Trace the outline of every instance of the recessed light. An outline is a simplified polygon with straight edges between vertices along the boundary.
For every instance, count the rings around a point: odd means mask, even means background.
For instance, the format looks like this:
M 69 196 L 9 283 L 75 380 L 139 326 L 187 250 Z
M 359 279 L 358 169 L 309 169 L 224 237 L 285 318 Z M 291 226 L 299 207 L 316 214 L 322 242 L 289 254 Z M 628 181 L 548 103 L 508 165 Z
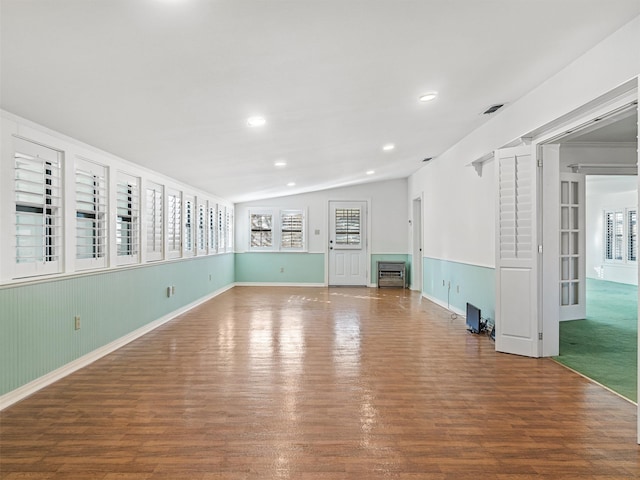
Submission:
M 248 117 L 247 124 L 252 127 L 257 127 L 262 126 L 266 124 L 266 120 L 264 117 L 260 116 L 253 116 L 249 118 Z
M 385 151 L 390 151 L 394 149 L 395 147 L 395 145 L 393 144 L 387 144 L 382 147 L 382 149 Z
M 274 166 L 279 167 L 283 167 L 287 165 L 287 162 L 283 160 L 279 160 L 274 162 Z
M 370 170 L 365 173 L 368 175 L 372 175 L 376 172 L 374 170 Z
M 424 94 L 419 97 L 419 101 L 422 102 L 428 102 L 434 100 L 437 96 L 438 95 L 437 92 L 430 92 Z
M 289 182 L 287 185 L 288 187 L 292 187 L 296 185 L 296 183 L 294 182 Z

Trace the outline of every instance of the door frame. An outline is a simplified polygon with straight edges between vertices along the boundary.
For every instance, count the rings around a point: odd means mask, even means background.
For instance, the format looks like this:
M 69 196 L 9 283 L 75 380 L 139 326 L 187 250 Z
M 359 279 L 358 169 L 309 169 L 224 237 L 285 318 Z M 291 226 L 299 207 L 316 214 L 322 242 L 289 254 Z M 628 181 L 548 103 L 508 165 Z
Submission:
M 411 274 L 411 290 L 422 292 L 423 286 L 423 240 L 424 236 L 422 223 L 423 215 L 423 192 L 412 200 L 412 251 Z
M 324 248 L 325 253 L 325 285 L 329 286 L 330 251 L 329 249 L 330 245 L 329 242 L 331 234 L 331 203 L 334 202 L 338 203 L 345 202 L 365 202 L 366 210 L 365 214 L 366 226 L 365 230 L 366 232 L 365 253 L 366 285 L 370 287 L 375 287 L 376 285 L 370 281 L 372 269 L 371 264 L 371 198 L 339 199 L 330 198 L 327 202 L 326 208 L 327 216 L 326 220 L 327 232 Z
M 542 228 L 542 243 L 544 248 L 542 255 L 542 269 L 540 275 L 540 305 L 541 323 L 543 335 L 541 348 L 543 356 L 554 356 L 559 354 L 559 295 L 556 291 L 559 279 L 558 264 L 559 248 L 556 244 L 559 234 L 559 224 L 550 222 L 559 221 L 559 192 L 560 170 L 559 159 L 560 153 L 559 142 L 565 137 L 582 130 L 586 131 L 596 125 L 600 126 L 631 108 L 638 97 L 637 87 L 625 90 L 612 98 L 607 95 L 598 103 L 581 108 L 562 122 L 538 129 L 529 136 L 536 147 L 538 161 L 542 163 L 542 174 L 543 178 L 540 195 L 544 202 L 538 214 Z
M 609 117 L 632 107 L 640 117 L 640 109 L 638 105 L 638 98 L 640 94 L 640 76 L 635 78 L 597 99 L 558 119 L 531 132 L 526 137 L 532 141 L 540 152 L 543 145 L 557 143 L 561 138 L 573 133 L 578 129 L 589 128 L 596 122 L 601 122 L 603 118 Z M 559 348 L 559 320 L 553 325 L 546 321 L 543 326 L 544 331 L 542 348 L 544 352 L 553 352 L 555 348 Z M 544 295 L 548 281 L 544 266 L 540 275 L 543 288 L 539 291 L 542 298 L 538 299 L 544 306 L 540 311 L 543 315 L 550 299 Z M 640 445 L 640 403 L 638 403 L 637 410 L 636 441 Z M 639 289 L 638 328 L 638 342 L 640 345 L 640 291 Z M 640 398 L 640 368 L 638 374 L 638 394 Z M 537 214 L 543 218 L 545 213 L 542 209 Z M 640 175 L 638 175 L 638 185 L 640 190 Z M 640 148 L 637 155 L 640 163 Z M 558 266 L 554 261 L 552 269 Z M 640 351 L 639 351 L 638 359 L 640 363 Z M 638 206 L 640 210 L 640 196 Z M 640 269 L 638 275 L 640 281 Z

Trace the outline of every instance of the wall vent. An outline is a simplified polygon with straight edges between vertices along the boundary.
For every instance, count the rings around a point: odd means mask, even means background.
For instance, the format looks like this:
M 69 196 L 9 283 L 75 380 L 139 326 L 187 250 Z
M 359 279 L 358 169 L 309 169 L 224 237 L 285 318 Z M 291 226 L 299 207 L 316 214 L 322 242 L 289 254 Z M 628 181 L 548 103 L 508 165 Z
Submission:
M 504 104 L 496 104 L 489 107 L 483 112 L 481 113 L 484 115 L 492 114 L 504 106 Z

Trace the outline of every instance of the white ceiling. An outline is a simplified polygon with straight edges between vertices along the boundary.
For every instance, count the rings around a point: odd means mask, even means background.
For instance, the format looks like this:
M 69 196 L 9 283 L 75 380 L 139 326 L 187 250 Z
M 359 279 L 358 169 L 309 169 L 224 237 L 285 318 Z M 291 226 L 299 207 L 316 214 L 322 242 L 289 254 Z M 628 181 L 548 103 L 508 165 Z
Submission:
M 487 119 L 479 113 L 494 103 L 512 103 L 640 13 L 639 0 L 296 0 L 1 0 L 1 108 L 201 189 L 237 202 L 406 176 L 419 169 L 424 158 L 438 155 Z M 245 119 L 254 114 L 264 115 L 268 123 L 262 128 L 248 128 Z M 437 90 L 439 97 L 426 105 L 417 101 L 419 94 Z M 393 142 L 397 149 L 386 153 L 380 147 Z M 276 169 L 273 163 L 284 158 L 288 166 Z

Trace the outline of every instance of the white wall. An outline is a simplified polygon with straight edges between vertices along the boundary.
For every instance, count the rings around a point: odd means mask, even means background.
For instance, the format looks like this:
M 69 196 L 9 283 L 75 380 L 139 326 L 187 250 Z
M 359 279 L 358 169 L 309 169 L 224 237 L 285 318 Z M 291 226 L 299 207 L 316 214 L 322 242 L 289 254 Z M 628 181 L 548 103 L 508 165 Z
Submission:
M 494 265 L 495 214 L 494 199 L 494 161 L 484 163 L 481 177 L 472 166 L 460 166 L 454 162 L 432 161 L 409 179 L 409 186 L 412 198 L 423 194 L 423 256 L 491 267 Z
M 638 284 L 637 264 L 621 264 L 605 263 L 604 258 L 604 225 L 603 214 L 604 210 L 631 208 L 638 207 L 638 180 L 636 176 L 586 176 L 586 276 L 590 278 L 599 278 L 610 281 L 636 285 Z
M 636 82 L 640 71 L 640 58 L 637 47 L 640 43 L 640 15 L 525 96 L 519 99 L 499 99 L 513 102 L 483 125 L 468 135 L 447 151 L 438 156 L 409 178 L 409 203 L 424 192 L 424 222 L 425 256 L 479 265 L 495 266 L 494 249 L 494 175 L 492 162 L 484 164 L 482 178 L 476 177 L 470 163 L 526 135 L 583 106 L 628 82 Z
M 408 230 L 407 179 L 398 179 L 308 193 L 235 204 L 235 221 L 236 233 L 235 252 L 248 252 L 249 238 L 249 208 L 269 207 L 297 209 L 307 209 L 308 249 L 309 253 L 325 253 L 328 248 L 328 200 L 370 200 L 371 210 L 370 214 L 371 228 L 370 251 L 373 254 L 387 253 L 402 254 L 408 253 Z

